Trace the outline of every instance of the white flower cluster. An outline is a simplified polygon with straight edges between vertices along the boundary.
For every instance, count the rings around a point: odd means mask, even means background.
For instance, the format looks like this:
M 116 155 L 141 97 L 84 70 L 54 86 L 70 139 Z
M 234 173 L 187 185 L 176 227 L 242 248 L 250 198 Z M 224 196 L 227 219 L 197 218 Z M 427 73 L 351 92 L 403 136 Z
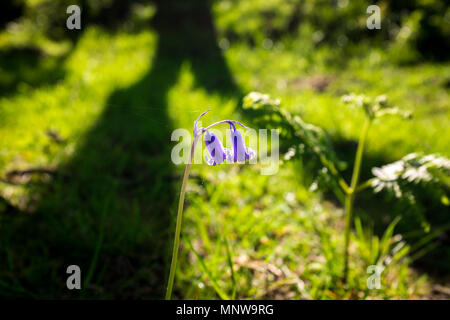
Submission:
M 389 115 L 396 115 L 409 119 L 413 114 L 409 111 L 400 110 L 397 106 L 393 106 L 389 103 L 386 95 L 380 95 L 374 98 L 369 97 L 365 95 L 361 94 L 350 93 L 350 94 L 342 96 L 342 101 L 347 104 L 355 106 L 363 109 L 367 116 L 372 119 L 379 118 Z
M 379 168 L 373 168 L 372 172 L 375 177 L 372 181 L 372 186 L 375 192 L 379 192 L 385 188 L 394 192 L 395 196 L 399 198 L 403 196 L 400 183 L 402 181 L 417 184 L 421 182 L 428 182 L 436 180 L 435 174 L 436 170 L 448 176 L 450 173 L 450 159 L 434 154 L 422 156 L 416 153 L 412 153 L 397 161 Z
M 266 106 L 270 106 L 279 107 L 280 103 L 280 99 L 272 99 L 268 94 L 264 94 L 259 92 L 251 92 L 246 96 L 244 98 L 244 108 L 250 108 L 257 109 Z

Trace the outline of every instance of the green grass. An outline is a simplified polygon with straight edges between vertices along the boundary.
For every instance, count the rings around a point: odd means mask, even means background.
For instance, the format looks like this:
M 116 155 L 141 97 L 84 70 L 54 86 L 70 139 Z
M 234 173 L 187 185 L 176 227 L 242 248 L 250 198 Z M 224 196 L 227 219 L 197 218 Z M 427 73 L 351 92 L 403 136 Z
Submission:
M 438 152 L 449 157 L 449 94 L 450 64 L 427 64 L 405 67 L 393 66 L 383 53 L 373 49 L 371 54 L 351 58 L 343 65 L 333 65 L 333 49 L 322 49 L 313 54 L 288 43 L 270 50 L 234 42 L 224 53 L 225 60 L 238 86 L 232 94 L 205 88 L 194 62 L 176 60 L 176 68 L 170 57 L 163 57 L 154 66 L 158 38 L 152 31 L 110 34 L 101 29 L 89 27 L 61 65 L 64 76 L 57 81 L 36 86 L 19 85 L 17 90 L 0 100 L 0 177 L 11 171 L 40 167 L 59 169 L 57 176 L 35 175 L 15 179 L 18 184 L 0 183 L 0 195 L 20 211 L 12 212 L 6 207 L 1 214 L 0 271 L 0 296 L 78 298 L 78 294 L 65 290 L 65 267 L 79 263 L 85 275 L 83 297 L 98 298 L 159 298 L 163 296 L 173 229 L 169 218 L 174 216 L 183 167 L 170 164 L 170 132 L 176 128 L 192 129 L 193 122 L 200 112 L 211 109 L 204 123 L 232 117 L 244 121 L 239 108 L 241 92 L 256 91 L 267 92 L 282 99 L 284 107 L 326 130 L 335 142 L 349 142 L 357 140 L 363 116 L 339 102 L 341 95 L 352 91 L 376 95 L 385 93 L 400 108 L 414 111 L 414 120 L 391 119 L 375 125 L 369 136 L 368 155 L 370 164 L 380 165 L 414 151 Z M 372 228 L 365 224 L 352 235 L 350 277 L 347 288 L 339 280 L 343 266 L 343 209 L 325 195 L 308 191 L 311 180 L 301 163 L 284 163 L 276 176 L 261 176 L 257 166 L 230 165 L 219 167 L 194 165 L 187 193 L 182 238 L 191 242 L 196 254 L 184 242 L 173 294 L 179 298 L 218 298 L 221 293 L 243 299 L 262 298 L 317 299 L 364 298 L 421 298 L 429 292 L 430 281 L 410 266 L 409 248 L 414 244 L 404 243 L 401 235 L 369 236 Z M 366 290 L 367 266 L 381 261 L 391 256 L 392 262 L 384 273 L 380 290 Z M 217 64 L 204 65 L 205 76 L 214 74 Z M 322 91 L 317 90 L 318 76 L 328 83 Z M 49 130 L 64 139 L 58 143 L 49 138 Z M 351 159 L 356 148 L 348 148 L 345 159 Z M 45 57 L 38 63 L 44 71 L 49 60 Z M 396 253 L 391 252 L 400 242 L 403 249 Z
M 253 170 L 241 170 L 237 168 L 219 172 L 217 177 L 212 176 L 205 187 L 189 195 L 189 209 L 185 211 L 185 237 L 192 239 L 195 250 L 203 256 L 203 262 L 221 288 L 231 295 L 233 286 L 230 269 L 226 259 L 226 247 L 222 240 L 223 235 L 230 239 L 238 299 L 306 299 L 369 298 L 410 298 L 425 293 L 424 279 L 409 271 L 407 259 L 399 262 L 400 256 L 395 257 L 393 265 L 385 270 L 382 290 L 366 290 L 366 267 L 391 255 L 392 248 L 400 239 L 393 240 L 389 235 L 385 241 L 387 247 L 382 254 L 369 242 L 377 240 L 353 235 L 351 251 L 351 270 L 349 282 L 350 290 L 346 290 L 340 281 L 343 265 L 343 211 L 331 203 L 311 194 L 289 178 L 293 166 L 288 166 L 279 175 L 267 177 L 260 176 Z M 186 298 L 216 298 L 216 293 L 207 274 L 194 253 L 189 250 L 184 250 L 179 276 L 181 290 Z M 409 251 L 406 244 L 403 254 Z

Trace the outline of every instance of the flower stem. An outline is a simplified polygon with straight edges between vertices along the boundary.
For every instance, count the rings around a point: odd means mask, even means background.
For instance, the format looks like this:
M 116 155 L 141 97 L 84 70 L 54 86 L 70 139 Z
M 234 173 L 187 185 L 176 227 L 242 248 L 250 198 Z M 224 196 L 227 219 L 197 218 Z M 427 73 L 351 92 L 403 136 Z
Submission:
M 346 193 L 345 204 L 345 228 L 344 261 L 344 270 L 343 279 L 344 283 L 347 283 L 348 273 L 348 266 L 349 254 L 348 250 L 349 246 L 350 232 L 352 224 L 352 217 L 355 195 L 357 188 L 361 167 L 362 159 L 365 143 L 371 123 L 371 119 L 366 118 L 360 137 L 356 154 L 351 183 L 350 187 Z
M 184 204 L 185 193 L 191 165 L 194 153 L 197 137 L 194 133 L 194 139 L 192 144 L 188 163 L 186 165 L 182 182 L 179 200 L 177 214 L 176 226 L 174 238 L 173 250 L 171 263 L 168 282 L 167 287 L 165 298 L 166 300 L 170 300 L 171 298 L 173 286 L 177 264 L 179 248 L 180 240 L 181 229 L 183 208 Z
M 372 178 L 362 183 L 356 188 L 355 192 L 357 193 L 366 189 L 372 186 L 373 181 L 377 179 L 376 178 Z

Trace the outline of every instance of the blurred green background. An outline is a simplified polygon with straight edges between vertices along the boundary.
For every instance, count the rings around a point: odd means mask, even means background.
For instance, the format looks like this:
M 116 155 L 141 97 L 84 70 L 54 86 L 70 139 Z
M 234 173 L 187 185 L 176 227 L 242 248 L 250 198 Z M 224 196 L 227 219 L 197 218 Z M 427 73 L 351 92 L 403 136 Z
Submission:
M 370 177 L 370 168 L 394 161 L 411 152 L 437 153 L 450 157 L 450 9 L 446 1 L 250 0 L 174 0 L 138 1 L 14 0 L 1 3 L 0 36 L 0 297 L 13 298 L 162 299 L 170 261 L 175 212 L 183 167 L 171 163 L 171 132 L 179 127 L 190 130 L 199 113 L 211 109 L 204 123 L 233 118 L 252 125 L 252 118 L 242 107 L 242 98 L 250 91 L 264 92 L 281 99 L 283 108 L 324 129 L 334 143 L 337 156 L 351 168 L 363 115 L 343 105 L 341 95 L 354 92 L 372 95 L 386 94 L 394 104 L 415 114 L 412 120 L 393 118 L 376 124 L 370 134 L 362 176 Z M 353 234 L 351 250 L 351 278 L 347 287 L 338 281 L 343 265 L 343 208 L 329 192 L 312 191 L 308 159 L 282 161 L 279 173 L 272 176 L 261 176 L 258 165 L 193 166 L 187 194 L 182 237 L 190 240 L 198 255 L 183 245 L 174 292 L 175 298 L 218 299 L 216 286 L 243 299 L 291 299 L 450 298 L 449 201 L 435 201 L 431 190 L 422 190 L 420 200 L 412 207 L 368 190 L 356 201 L 356 214 L 363 228 Z M 381 290 L 366 289 L 366 267 L 382 258 L 394 260 L 383 274 Z M 66 289 L 66 268 L 74 263 L 82 269 L 82 291 Z M 75 3 L 81 7 L 81 30 L 66 29 L 67 7 Z M 377 4 L 381 10 L 381 29 L 367 30 L 367 6 Z M 382 238 L 383 233 L 396 216 L 403 217 L 391 235 Z M 391 246 L 400 242 L 403 246 L 400 255 Z M 227 265 L 227 250 L 233 263 Z M 345 169 L 347 181 L 352 171 Z

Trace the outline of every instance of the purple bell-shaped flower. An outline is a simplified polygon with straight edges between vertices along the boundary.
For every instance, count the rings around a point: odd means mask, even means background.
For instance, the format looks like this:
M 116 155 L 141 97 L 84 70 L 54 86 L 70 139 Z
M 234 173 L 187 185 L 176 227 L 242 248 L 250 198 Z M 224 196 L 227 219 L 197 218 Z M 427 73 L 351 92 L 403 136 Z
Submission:
M 212 132 L 206 131 L 204 139 L 207 149 L 211 157 L 205 156 L 205 159 L 209 165 L 216 166 L 214 165 L 223 163 L 226 159 L 231 160 L 231 153 L 228 149 L 223 147 L 222 143 L 218 137 Z
M 194 135 L 194 140 L 191 152 L 191 160 L 197 139 L 203 134 L 205 134 L 204 142 L 211 157 L 205 156 L 205 159 L 209 165 L 216 166 L 214 165 L 221 164 L 226 160 L 233 162 L 244 162 L 251 159 L 256 155 L 255 151 L 245 146 L 245 142 L 243 136 L 236 128 L 235 123 L 245 128 L 248 128 L 238 121 L 234 120 L 222 120 L 214 123 L 206 127 L 198 127 L 198 123 L 201 117 L 206 114 L 209 110 L 207 110 L 200 115 L 195 122 L 193 131 Z M 223 147 L 222 143 L 214 133 L 208 131 L 208 129 L 223 123 L 229 123 L 231 130 L 231 135 L 232 151 Z
M 254 150 L 245 146 L 245 142 L 243 137 L 239 130 L 237 130 L 235 126 L 231 121 L 230 123 L 231 134 L 232 152 L 232 161 L 235 162 L 244 162 L 253 158 L 256 154 Z

